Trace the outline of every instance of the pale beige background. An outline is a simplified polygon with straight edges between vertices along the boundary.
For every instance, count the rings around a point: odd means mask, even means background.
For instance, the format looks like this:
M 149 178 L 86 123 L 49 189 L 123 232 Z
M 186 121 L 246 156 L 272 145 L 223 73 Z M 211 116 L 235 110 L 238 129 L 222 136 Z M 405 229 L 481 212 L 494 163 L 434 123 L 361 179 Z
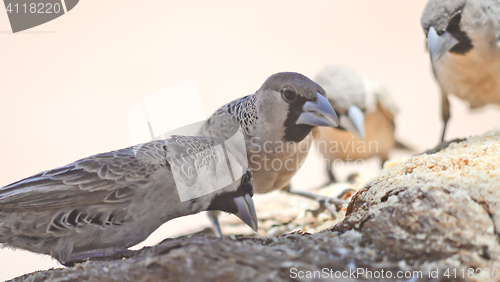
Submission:
M 18 34 L 11 34 L 6 13 L 0 11 L 0 147 L 2 151 L 0 161 L 0 187 L 43 170 L 53 168 L 92 154 L 130 146 L 127 116 L 129 108 L 142 98 L 163 88 L 192 79 L 197 80 L 207 115 L 224 103 L 255 91 L 270 74 L 281 71 L 298 71 L 312 78 L 326 63 L 349 64 L 368 76 L 381 80 L 390 89 L 401 109 L 401 113 L 397 118 L 397 136 L 419 150 L 434 146 L 440 136 L 441 124 L 439 114 L 438 91 L 432 76 L 419 19 L 426 0 L 402 1 L 394 0 L 308 1 L 220 1 L 161 1 L 83 0 L 68 14 L 51 22 Z M 500 111 L 492 107 L 468 114 L 465 103 L 452 99 L 452 116 L 447 137 L 461 137 L 484 132 L 500 123 Z M 6 279 L 32 271 L 58 266 L 50 257 L 5 249 L 0 251 L 0 279 Z M 191 220 L 181 219 L 169 223 L 148 242 L 152 243 L 207 222 L 200 215 Z M 295 186 L 311 186 L 311 178 L 320 183 L 323 179 L 321 173 L 309 170 Z

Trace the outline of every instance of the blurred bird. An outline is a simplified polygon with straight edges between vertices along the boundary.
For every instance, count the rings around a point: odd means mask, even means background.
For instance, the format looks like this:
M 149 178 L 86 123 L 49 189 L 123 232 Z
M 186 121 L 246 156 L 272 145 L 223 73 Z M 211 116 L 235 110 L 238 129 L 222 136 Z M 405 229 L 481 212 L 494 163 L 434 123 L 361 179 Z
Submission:
M 256 93 L 233 101 L 217 110 L 202 126 L 197 135 L 225 138 L 232 135 L 235 130 L 241 128 L 244 134 L 248 155 L 249 166 L 253 173 L 254 179 L 254 188 L 256 193 L 265 193 L 280 189 L 284 189 L 291 193 L 299 194 L 317 200 L 325 200 L 324 197 L 301 191 L 294 191 L 290 189 L 290 180 L 301 166 L 307 155 L 312 142 L 311 131 L 318 126 L 325 126 L 334 127 L 338 126 L 338 118 L 331 105 L 325 97 L 325 92 L 319 85 L 303 75 L 292 72 L 282 72 L 270 76 Z M 222 234 L 217 219 L 217 213 L 213 212 L 208 214 L 212 222 L 215 234 L 221 238 Z M 343 202 L 337 199 L 325 199 L 333 203 Z
M 119 150 L 87 157 L 62 167 L 46 171 L 6 186 L 0 189 L 0 241 L 4 246 L 23 249 L 52 256 L 64 265 L 89 259 L 121 258 L 131 252 L 126 249 L 143 241 L 160 226 L 171 219 L 208 210 L 218 210 L 235 214 L 253 229 L 257 230 L 257 222 L 253 200 L 252 174 L 247 171 L 235 181 L 224 184 L 220 179 L 227 178 L 228 154 L 218 150 L 221 140 L 206 137 L 174 136 L 166 140 L 159 140 Z M 236 161 L 247 163 L 245 158 Z
M 326 162 L 327 173 L 331 182 L 336 182 L 332 169 L 332 164 L 337 160 L 348 161 L 363 160 L 375 156 L 381 157 L 382 165 L 388 158 L 389 151 L 393 148 L 409 149 L 395 138 L 394 134 L 395 128 L 394 117 L 398 112 L 398 108 L 386 88 L 377 82 L 363 76 L 354 69 L 346 66 L 327 66 L 316 76 L 315 81 L 325 89 L 328 98 L 334 108 L 339 115 L 340 123 L 340 129 L 323 127 L 319 128 L 320 136 L 315 144 Z
M 450 117 L 450 104 L 448 98 L 449 93 L 469 102 L 470 108 L 474 109 L 489 104 L 500 104 L 500 2 L 496 0 L 429 0 L 421 16 L 421 23 L 427 38 L 427 43 L 434 74 L 441 90 L 441 95 L 443 128 L 441 141 L 444 140 L 447 124 Z

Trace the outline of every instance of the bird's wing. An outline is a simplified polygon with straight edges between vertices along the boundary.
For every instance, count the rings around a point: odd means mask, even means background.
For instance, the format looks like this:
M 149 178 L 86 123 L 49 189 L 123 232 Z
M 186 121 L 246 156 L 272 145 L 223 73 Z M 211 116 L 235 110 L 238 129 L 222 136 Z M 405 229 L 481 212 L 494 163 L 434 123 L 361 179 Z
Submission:
M 235 100 L 221 107 L 204 123 L 198 132 L 198 135 L 218 137 L 224 139 L 228 139 L 235 134 L 240 127 L 245 134 L 249 135 L 249 130 L 252 125 L 256 123 L 257 117 L 255 106 L 255 95 L 253 94 Z
M 109 204 L 127 201 L 136 193 L 136 189 L 148 183 L 152 174 L 161 168 L 170 169 L 169 165 L 166 160 L 165 142 L 160 140 L 111 152 L 99 154 L 82 159 L 62 167 L 42 172 L 4 187 L 0 189 L 0 210 L 45 209 L 55 209 L 70 206 L 82 206 L 103 203 Z
M 197 181 L 198 174 L 196 173 L 203 168 L 208 169 L 216 175 L 216 166 L 219 165 L 219 161 L 215 147 L 221 141 L 208 137 L 200 137 L 173 135 L 168 141 L 168 146 L 165 147 L 167 152 L 167 159 L 170 165 L 171 171 L 177 176 L 177 180 L 183 182 L 183 186 L 190 187 Z

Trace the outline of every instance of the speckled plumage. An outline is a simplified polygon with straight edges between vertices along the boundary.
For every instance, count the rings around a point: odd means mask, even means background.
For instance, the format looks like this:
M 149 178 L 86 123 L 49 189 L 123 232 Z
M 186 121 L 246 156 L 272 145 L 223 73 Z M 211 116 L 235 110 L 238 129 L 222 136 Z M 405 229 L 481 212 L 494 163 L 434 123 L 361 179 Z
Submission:
M 292 177 L 297 171 L 307 155 L 311 142 L 310 137 L 306 137 L 298 142 L 292 142 L 284 140 L 286 119 L 290 111 L 289 104 L 283 100 L 279 91 L 287 87 L 292 87 L 305 99 L 314 99 L 317 93 L 325 94 L 324 90 L 317 84 L 308 78 L 298 73 L 278 73 L 268 78 L 256 93 L 235 100 L 219 108 L 198 131 L 198 135 L 229 138 L 240 126 L 245 134 L 249 164 L 254 174 L 254 188 L 257 193 L 265 193 L 286 187 Z M 271 169 L 265 169 L 265 165 L 270 166 L 270 161 L 263 161 L 264 157 L 270 160 L 278 159 L 283 161 L 292 159 L 288 170 L 282 165 L 277 170 Z M 275 148 L 286 144 L 285 149 L 281 151 Z M 309 127 L 308 135 L 313 127 Z M 262 149 L 266 146 L 267 153 Z
M 234 134 L 236 129 L 237 130 L 240 126 L 244 134 L 250 134 L 250 129 L 258 120 L 255 103 L 256 99 L 254 94 L 252 94 L 235 100 L 221 107 L 205 122 L 199 132 L 207 136 L 218 136 L 222 138 L 228 138 Z M 219 125 L 216 123 L 227 123 L 228 123 Z M 236 123 L 233 123 L 235 118 Z
M 217 138 L 229 139 L 240 127 L 244 136 L 249 168 L 253 174 L 255 193 L 266 193 L 276 190 L 290 187 L 290 181 L 301 166 L 309 151 L 312 141 L 310 135 L 311 131 L 317 126 L 338 126 L 338 119 L 332 107 L 324 97 L 326 93 L 318 84 L 301 74 L 292 72 L 282 72 L 270 76 L 255 93 L 236 100 L 220 108 L 202 125 L 197 135 L 219 137 Z M 215 234 L 221 238 L 222 234 L 217 218 L 218 212 L 209 212 L 208 215 L 213 225 Z
M 216 179 L 220 172 L 220 167 L 227 166 L 226 159 L 221 162 L 209 154 L 199 153 L 221 143 L 213 138 L 175 136 L 166 140 L 158 140 L 111 152 L 99 154 L 82 159 L 62 167 L 43 172 L 6 186 L 0 189 L 0 242 L 9 247 L 19 248 L 50 255 L 63 263 L 71 259 L 72 254 L 90 250 L 114 247 L 122 249 L 132 246 L 144 240 L 161 225 L 170 219 L 206 210 L 215 198 L 226 193 L 234 193 L 239 187 L 239 183 L 234 183 L 220 190 L 181 203 L 172 172 L 171 158 L 181 158 L 184 165 L 181 169 L 180 181 L 193 184 L 197 178 L 202 178 L 204 186 L 214 185 Z M 197 172 L 193 168 L 202 166 L 206 169 Z M 202 189 L 194 185 L 193 189 Z

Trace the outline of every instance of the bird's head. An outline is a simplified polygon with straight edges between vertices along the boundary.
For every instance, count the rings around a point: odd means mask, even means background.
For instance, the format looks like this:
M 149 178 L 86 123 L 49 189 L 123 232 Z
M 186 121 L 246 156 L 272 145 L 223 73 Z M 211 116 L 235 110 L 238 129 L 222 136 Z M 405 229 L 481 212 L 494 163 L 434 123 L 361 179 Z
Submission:
M 287 141 L 298 142 L 303 140 L 311 131 L 315 126 L 323 126 L 336 127 L 339 123 L 337 115 L 325 97 L 325 92 L 322 87 L 313 81 L 301 74 L 292 72 L 282 72 L 270 76 L 256 93 L 256 108 L 259 118 L 269 124 L 275 125 L 277 132 L 283 132 L 283 141 Z
M 440 0 L 430 0 L 425 7 L 421 17 L 421 24 L 427 38 L 427 47 L 431 58 L 432 64 L 436 62 L 447 52 L 464 55 L 473 48 L 472 42 L 469 33 L 473 30 L 475 25 L 480 24 L 482 20 L 478 16 L 483 8 L 477 5 L 483 5 L 479 2 L 489 2 L 487 1 L 448 0 L 444 1 Z M 487 9 L 481 12 L 487 13 Z
M 255 231 L 258 229 L 258 223 L 254 204 L 252 199 L 254 191 L 253 190 L 253 183 L 252 174 L 249 169 L 236 181 L 236 185 L 230 185 L 225 188 L 213 198 L 207 210 L 215 210 L 222 211 L 234 214 Z
M 339 116 L 340 122 L 339 129 L 347 130 L 353 134 L 361 140 L 365 138 L 365 131 L 364 127 L 365 119 L 365 111 L 367 107 L 367 100 L 368 98 L 366 86 L 367 80 L 354 69 L 346 66 L 327 66 L 316 76 L 315 81 L 325 89 L 329 101 Z

